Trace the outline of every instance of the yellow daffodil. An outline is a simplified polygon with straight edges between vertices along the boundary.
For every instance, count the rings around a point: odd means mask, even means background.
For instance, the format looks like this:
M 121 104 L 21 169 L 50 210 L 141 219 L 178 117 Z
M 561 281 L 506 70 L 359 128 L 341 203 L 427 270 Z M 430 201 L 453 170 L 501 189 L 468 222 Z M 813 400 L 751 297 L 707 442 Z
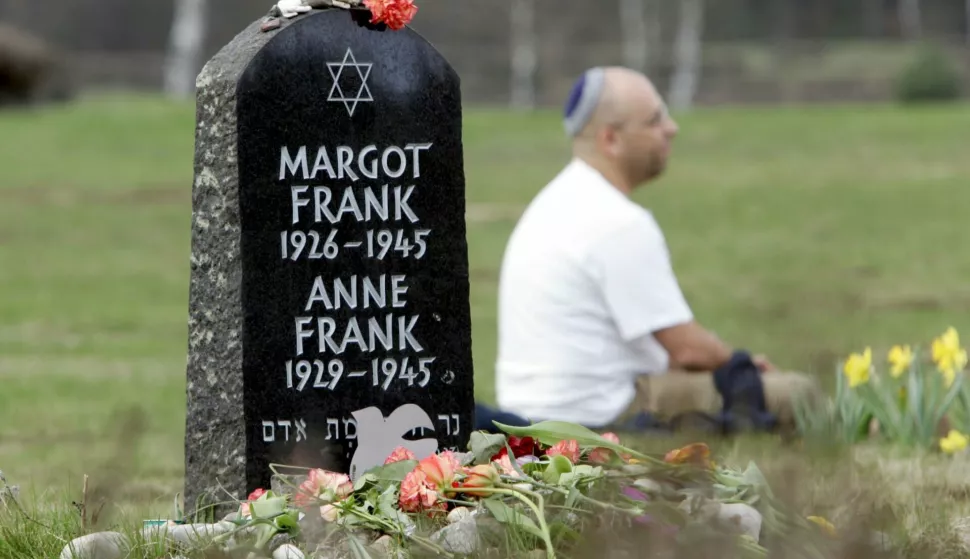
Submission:
M 967 351 L 960 347 L 959 333 L 951 326 L 940 336 L 933 341 L 932 346 L 932 357 L 939 371 L 946 377 L 948 387 L 952 383 L 955 378 L 956 373 L 961 372 L 966 365 L 968 360 Z
M 834 526 L 826 519 L 822 517 L 816 516 L 808 516 L 807 519 L 820 527 L 823 533 L 830 537 L 835 538 L 837 534 Z
M 944 453 L 953 454 L 963 451 L 967 447 L 970 440 L 968 437 L 956 430 L 950 430 L 947 436 L 939 441 L 940 448 Z
M 891 348 L 888 355 L 888 360 L 891 366 L 890 372 L 893 377 L 897 378 L 909 369 L 913 360 L 913 353 L 909 345 L 902 346 L 896 345 Z
M 954 368 L 949 367 L 947 368 L 941 368 L 940 373 L 944 379 L 944 383 L 947 388 L 950 388 L 955 380 L 956 376 L 956 372 Z
M 849 382 L 849 385 L 852 389 L 869 381 L 870 371 L 872 367 L 872 355 L 871 348 L 867 347 L 862 354 L 854 353 L 849 356 L 844 365 L 843 370 Z

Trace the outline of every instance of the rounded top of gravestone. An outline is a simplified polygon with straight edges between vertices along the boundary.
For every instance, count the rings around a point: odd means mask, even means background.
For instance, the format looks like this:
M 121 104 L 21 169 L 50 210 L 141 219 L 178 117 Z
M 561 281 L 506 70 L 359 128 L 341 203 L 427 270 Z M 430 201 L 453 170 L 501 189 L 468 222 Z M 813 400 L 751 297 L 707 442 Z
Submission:
M 268 43 L 270 39 L 292 23 L 312 14 L 332 10 L 345 10 L 350 12 L 354 21 L 359 25 L 380 31 L 396 31 L 404 29 L 419 10 L 413 0 L 278 0 L 267 16 L 253 23 L 239 34 L 206 63 L 196 80 L 196 88 L 203 91 L 210 90 L 219 92 L 221 97 L 227 95 L 229 90 L 237 81 L 254 55 Z
M 398 30 L 403 28 L 413 19 L 418 9 L 413 0 L 280 0 L 271 11 L 271 16 L 288 18 L 293 18 L 315 9 L 342 9 L 358 11 L 370 15 L 370 24 L 383 25 L 392 30 Z M 268 25 L 263 31 L 275 29 L 279 25 Z

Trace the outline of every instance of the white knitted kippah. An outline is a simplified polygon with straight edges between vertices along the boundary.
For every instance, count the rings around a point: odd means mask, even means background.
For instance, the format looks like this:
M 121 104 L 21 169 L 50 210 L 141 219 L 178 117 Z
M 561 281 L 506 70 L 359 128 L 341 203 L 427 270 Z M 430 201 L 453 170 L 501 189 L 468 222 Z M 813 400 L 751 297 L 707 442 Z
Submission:
M 564 109 L 564 128 L 570 137 L 576 136 L 588 122 L 596 108 L 603 91 L 605 79 L 605 70 L 601 67 L 594 67 L 584 72 L 572 87 Z

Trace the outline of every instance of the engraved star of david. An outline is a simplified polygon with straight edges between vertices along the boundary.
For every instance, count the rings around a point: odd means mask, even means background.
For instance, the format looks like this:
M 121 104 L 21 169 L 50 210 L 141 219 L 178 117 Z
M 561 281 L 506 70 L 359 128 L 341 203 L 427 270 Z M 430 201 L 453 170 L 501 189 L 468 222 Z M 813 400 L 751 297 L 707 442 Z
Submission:
M 327 98 L 327 102 L 342 102 L 347 110 L 349 116 L 353 116 L 358 102 L 374 102 L 366 82 L 372 67 L 372 63 L 358 63 L 355 58 L 350 48 L 348 48 L 342 62 L 328 62 L 327 65 L 334 82 Z M 358 74 L 361 80 L 361 84 L 355 96 L 347 96 L 342 90 L 339 82 L 342 72 L 348 68 L 353 68 Z

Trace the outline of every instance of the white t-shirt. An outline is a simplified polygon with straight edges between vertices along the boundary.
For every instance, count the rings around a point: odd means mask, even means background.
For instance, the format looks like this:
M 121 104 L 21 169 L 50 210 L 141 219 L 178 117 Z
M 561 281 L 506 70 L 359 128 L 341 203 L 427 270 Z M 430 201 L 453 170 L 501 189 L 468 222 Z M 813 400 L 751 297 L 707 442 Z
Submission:
M 693 316 L 673 272 L 664 235 L 650 212 L 613 187 L 599 172 L 576 158 L 531 202 L 513 231 L 503 259 L 499 283 L 497 393 L 499 408 L 533 420 L 556 420 L 574 422 L 595 428 L 609 424 L 631 404 L 635 394 L 635 377 L 644 374 L 663 374 L 668 369 L 669 355 L 651 334 L 655 331 L 692 320 Z

